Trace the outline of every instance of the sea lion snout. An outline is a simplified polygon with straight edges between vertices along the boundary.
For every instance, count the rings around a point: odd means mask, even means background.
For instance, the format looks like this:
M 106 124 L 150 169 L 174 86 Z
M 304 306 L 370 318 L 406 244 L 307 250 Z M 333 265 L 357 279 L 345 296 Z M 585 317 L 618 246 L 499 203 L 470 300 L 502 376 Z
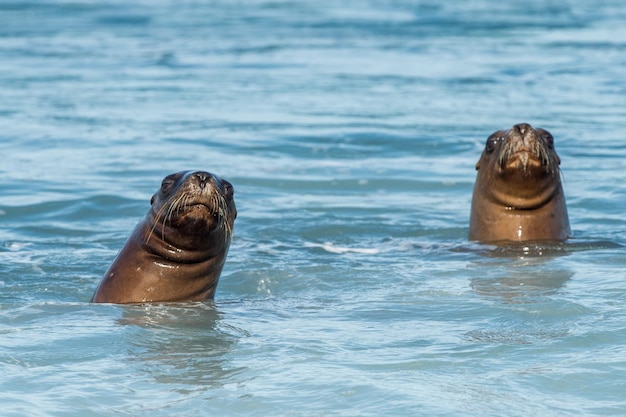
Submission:
M 204 171 L 189 171 L 183 173 L 178 190 L 170 196 L 165 205 L 167 209 L 161 212 L 167 215 L 169 220 L 176 222 L 182 227 L 183 222 L 187 221 L 192 229 L 208 227 L 209 228 L 222 227 L 231 232 L 232 224 L 237 214 L 234 201 L 234 191 L 232 185 L 227 181 L 211 173 Z
M 560 163 L 558 156 L 553 151 L 553 140 L 551 134 L 545 130 L 533 128 L 530 124 L 522 123 L 514 126 L 505 133 L 503 140 L 503 145 L 500 150 L 499 161 L 501 168 L 505 170 L 514 169 L 521 167 L 524 172 L 528 172 L 532 168 L 556 173 L 555 167 Z
M 213 187 L 221 189 L 221 181 L 212 174 L 208 172 L 202 171 L 190 171 L 184 176 L 183 181 L 188 183 L 190 185 L 201 190 L 204 190 L 208 187 Z
M 215 190 L 227 198 L 232 198 L 233 189 L 231 184 L 227 181 L 208 172 L 202 171 L 196 171 L 194 172 L 189 172 L 184 179 L 184 182 L 188 182 L 189 185 L 197 189 L 202 194 L 209 194 Z
M 524 151 L 531 151 L 537 147 L 537 142 L 538 138 L 535 129 L 531 125 L 526 123 L 524 123 L 515 125 L 507 134 L 506 140 L 511 142 L 515 152 Z

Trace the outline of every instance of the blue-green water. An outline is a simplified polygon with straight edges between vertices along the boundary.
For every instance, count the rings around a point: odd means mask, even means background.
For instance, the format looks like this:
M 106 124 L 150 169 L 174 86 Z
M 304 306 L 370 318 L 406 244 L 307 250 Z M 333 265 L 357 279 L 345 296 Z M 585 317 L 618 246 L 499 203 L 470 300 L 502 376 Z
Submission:
M 617 416 L 626 414 L 626 220 L 626 5 L 617 0 L 584 1 L 233 1 L 5 0 L 0 3 L 0 404 L 3 416 L 335 416 L 423 415 L 428 416 Z M 238 211 L 233 244 L 213 304 L 134 306 L 90 305 L 88 301 L 106 268 L 148 206 L 164 175 L 184 169 L 207 169 L 233 182 Z M 574 239 L 566 246 L 500 251 L 466 242 L 475 164 L 488 134 L 524 121 L 551 131 L 560 155 Z

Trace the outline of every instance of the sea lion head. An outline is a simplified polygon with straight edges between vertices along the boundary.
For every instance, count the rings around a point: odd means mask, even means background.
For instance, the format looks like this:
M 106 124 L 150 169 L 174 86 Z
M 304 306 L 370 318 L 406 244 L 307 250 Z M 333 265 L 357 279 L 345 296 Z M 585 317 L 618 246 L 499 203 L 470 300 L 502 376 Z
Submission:
M 187 250 L 191 249 L 202 250 L 214 245 L 215 240 L 229 242 L 232 235 L 234 221 L 237 215 L 234 199 L 234 190 L 232 185 L 227 181 L 213 174 L 203 171 L 183 171 L 166 176 L 163 180 L 160 188 L 153 196 L 151 200 L 151 209 L 148 215 L 152 224 L 152 228 L 147 238 L 148 245 L 151 238 L 160 237 L 170 245 L 181 250 Z
M 526 123 L 514 125 L 511 129 L 497 131 L 488 137 L 480 159 L 476 165 L 478 173 L 477 184 L 481 184 L 482 192 L 490 196 L 492 200 L 500 203 L 510 209 L 531 209 L 537 207 L 550 200 L 552 194 L 560 188 L 560 159 L 555 150 L 553 136 L 546 130 L 540 128 L 536 129 Z
M 237 213 L 233 196 L 234 192 L 231 184 L 217 176 L 205 171 L 181 171 L 164 178 L 160 187 L 151 200 L 151 207 L 144 219 L 138 224 L 103 277 L 92 298 L 92 302 L 129 303 L 199 301 L 213 298 L 232 238 L 233 226 Z

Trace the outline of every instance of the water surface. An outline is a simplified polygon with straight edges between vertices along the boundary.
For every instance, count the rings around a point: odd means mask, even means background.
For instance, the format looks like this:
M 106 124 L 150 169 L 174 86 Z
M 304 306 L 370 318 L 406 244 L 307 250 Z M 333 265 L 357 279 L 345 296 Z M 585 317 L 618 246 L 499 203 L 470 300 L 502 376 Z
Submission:
M 99 1 L 32 0 L 0 3 L 0 387 L 3 416 L 369 415 L 488 416 L 625 415 L 626 349 L 625 279 L 626 125 L 626 6 L 616 0 L 563 2 L 429 1 Z M 214 303 L 143 306 L 90 305 L 88 301 L 107 267 L 147 208 L 164 175 L 184 169 L 207 169 L 233 182 L 238 210 L 234 239 Z M 489 133 L 524 121 L 551 131 L 559 152 L 574 239 L 565 245 L 502 250 L 466 242 L 475 164 Z

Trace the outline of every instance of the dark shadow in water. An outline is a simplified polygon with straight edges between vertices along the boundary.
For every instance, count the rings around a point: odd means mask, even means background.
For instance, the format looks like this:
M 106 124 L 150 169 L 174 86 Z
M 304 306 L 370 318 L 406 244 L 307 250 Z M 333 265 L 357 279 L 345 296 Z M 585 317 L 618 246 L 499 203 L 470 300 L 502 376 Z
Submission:
M 569 335 L 568 329 L 528 329 L 523 329 L 482 330 L 474 330 L 466 333 L 465 337 L 472 342 L 477 343 L 499 344 L 512 345 L 528 345 L 532 344 L 552 341 L 552 340 L 565 337 Z
M 553 294 L 574 276 L 574 271 L 564 268 L 563 263 L 555 263 L 556 259 L 581 251 L 622 248 L 619 244 L 607 241 L 586 241 L 573 239 L 565 242 L 535 242 L 513 243 L 505 245 L 491 245 L 471 243 L 456 248 L 455 251 L 473 252 L 481 256 L 467 266 L 472 269 L 475 276 L 470 278 L 470 286 L 479 294 L 495 296 L 499 296 L 512 302 L 530 298 L 536 296 L 543 296 Z
M 246 331 L 223 323 L 223 313 L 212 303 L 179 303 L 175 304 L 163 304 L 124 306 L 124 316 L 119 320 L 120 324 L 138 326 L 137 331 L 133 331 L 129 337 L 129 360 L 140 363 L 139 368 L 147 373 L 149 378 L 157 382 L 178 385 L 180 390 L 221 386 L 232 380 L 234 376 L 240 374 L 244 369 L 231 365 L 227 356 L 236 342 L 242 337 L 249 336 Z
M 571 239 L 565 242 L 549 242 L 543 241 L 519 242 L 512 242 L 504 244 L 485 244 L 474 242 L 466 242 L 453 248 L 452 252 L 471 253 L 476 253 L 487 257 L 500 258 L 553 257 L 567 255 L 574 252 L 622 248 L 624 246 L 615 242 L 600 240 L 585 240 Z

